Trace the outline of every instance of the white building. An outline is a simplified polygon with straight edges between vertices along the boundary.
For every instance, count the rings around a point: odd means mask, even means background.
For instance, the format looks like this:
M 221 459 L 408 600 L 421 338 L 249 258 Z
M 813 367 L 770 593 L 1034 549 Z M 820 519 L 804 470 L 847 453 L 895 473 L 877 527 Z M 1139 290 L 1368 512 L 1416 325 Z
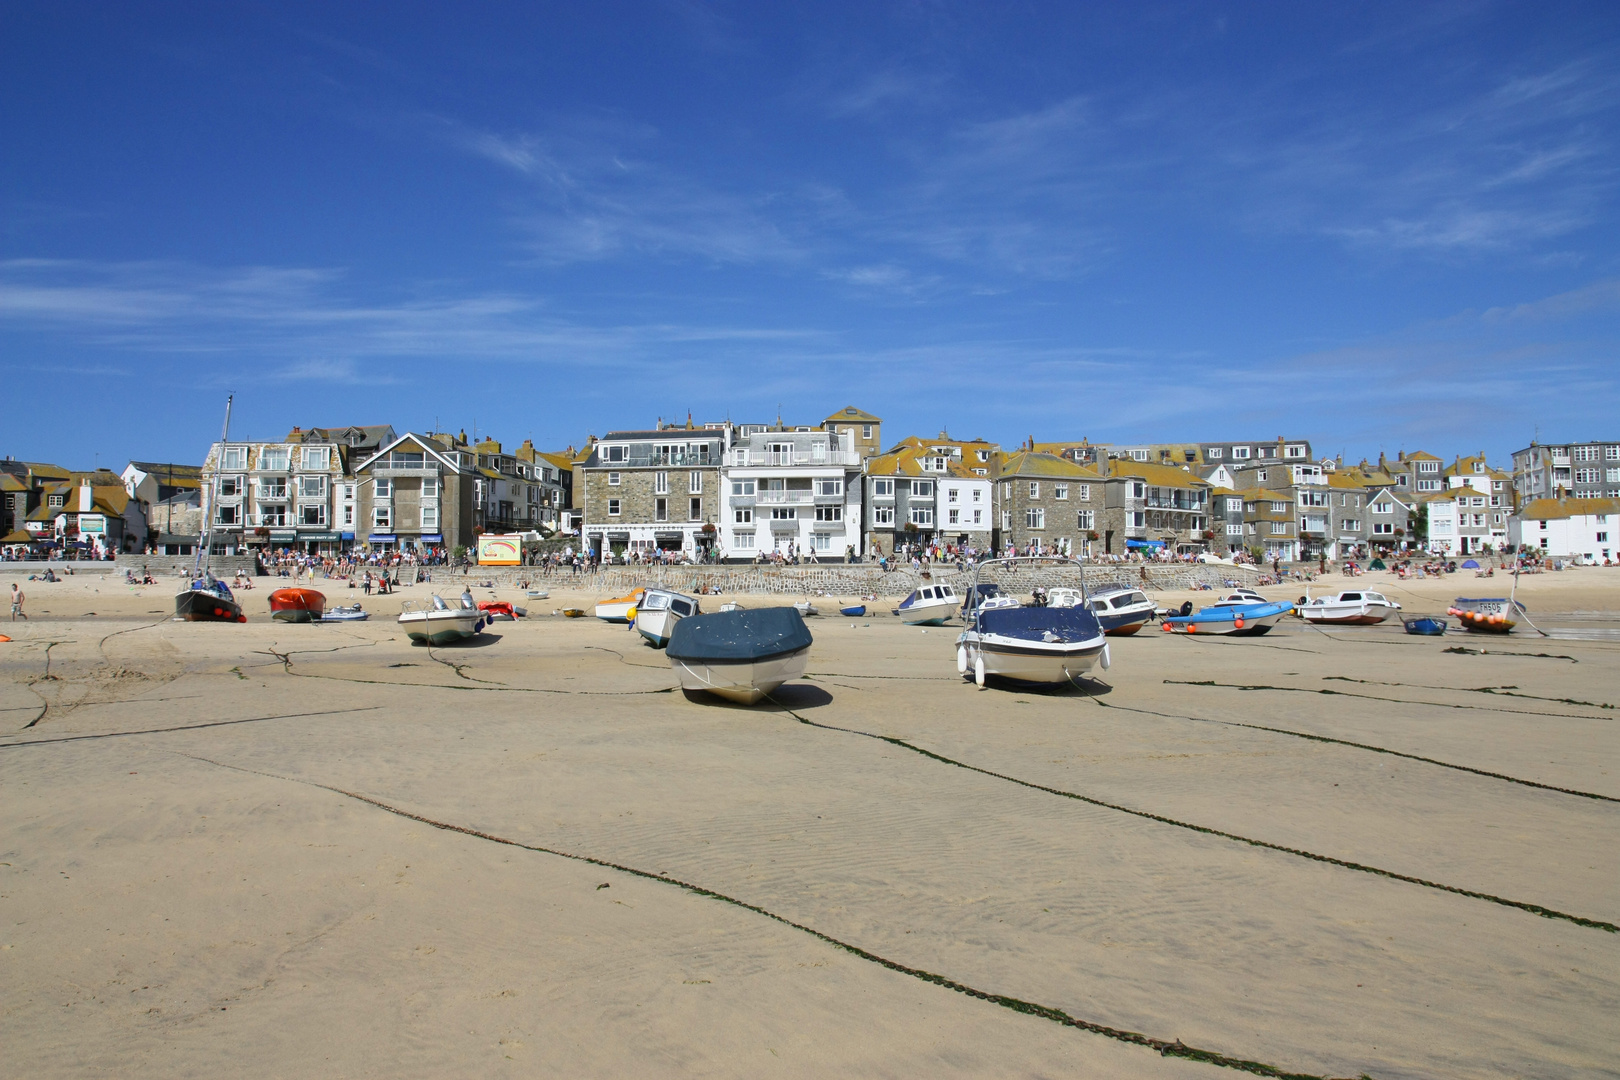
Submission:
M 1552 558 L 1584 558 L 1596 561 L 1610 561 L 1620 549 L 1615 540 L 1615 528 L 1620 525 L 1620 499 L 1606 498 L 1576 499 L 1536 499 L 1523 507 L 1508 520 L 1508 540 L 1510 544 L 1539 550 Z
M 817 429 L 743 428 L 744 434 L 727 453 L 721 474 L 722 504 L 719 525 L 722 558 L 747 561 L 769 550 L 842 560 L 848 549 L 861 550 L 861 490 L 862 456 L 852 433 Z

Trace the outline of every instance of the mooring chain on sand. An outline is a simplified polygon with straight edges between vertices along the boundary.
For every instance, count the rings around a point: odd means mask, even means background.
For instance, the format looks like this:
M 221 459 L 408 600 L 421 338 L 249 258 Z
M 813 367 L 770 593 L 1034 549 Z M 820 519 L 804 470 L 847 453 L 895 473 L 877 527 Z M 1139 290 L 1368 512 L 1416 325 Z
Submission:
M 1620 803 L 1620 797 L 1566 788 L 1374 745 L 1294 730 L 1243 722 L 1163 712 L 1093 699 L 1101 707 L 1164 718 L 1248 729 L 1284 735 L 1312 741 L 1355 748 L 1415 761 L 1537 789 L 1594 800 Z
M 1584 715 L 1447 702 L 1436 702 L 1396 698 L 1323 688 L 1306 688 L 1279 686 L 1264 684 L 1229 684 L 1208 680 L 1179 680 L 1165 679 L 1164 684 L 1234 689 L 1249 692 L 1263 691 L 1300 693 L 1354 698 L 1409 705 L 1538 717 L 1552 719 L 1604 720 L 1609 718 Z
M 1323 676 L 1324 681 L 1341 681 L 1366 685 L 1401 686 L 1451 692 L 1464 692 L 1513 697 L 1608 710 L 1615 710 L 1617 706 L 1609 703 L 1591 702 L 1568 698 L 1556 698 L 1519 692 L 1521 687 L 1509 684 L 1481 687 L 1449 687 L 1351 678 L 1343 676 Z
M 465 685 L 405 682 L 331 675 L 301 671 L 294 667 L 291 657 L 295 654 L 314 650 L 298 650 L 281 653 L 272 649 L 258 651 L 273 656 L 282 663 L 285 673 L 296 677 L 407 689 L 435 689 L 453 691 L 487 693 L 548 694 L 571 696 L 641 696 L 671 693 L 680 688 L 676 685 L 644 690 L 616 691 L 595 691 L 513 686 L 503 684 Z
M 238 718 L 159 728 L 97 733 L 34 739 L 6 743 L 0 742 L 0 750 L 72 742 L 124 738 L 143 735 L 174 733 L 277 720 L 362 713 L 382 710 L 384 706 L 372 706 L 315 711 L 290 714 L 276 714 L 259 717 Z
M 860 736 L 891 744 L 939 762 L 1027 788 L 1164 824 L 1322 863 L 1518 909 L 1550 919 L 1560 920 L 1612 933 L 1620 933 L 1620 925 L 1563 912 L 1540 905 L 1453 886 L 1381 868 L 1290 847 L 1180 820 L 1026 780 L 955 760 L 895 737 L 822 723 L 805 718 L 769 694 L 767 699 L 802 724 L 827 730 Z
M 1180 1039 L 1167 1040 L 1078 1018 L 1061 1009 L 973 987 L 938 974 L 895 961 L 744 900 L 694 883 L 589 855 L 527 843 L 488 832 L 427 817 L 370 796 L 310 780 L 233 765 L 197 755 L 173 751 L 180 756 L 241 773 L 300 784 L 329 792 L 429 827 L 535 853 L 587 864 L 670 886 L 754 913 L 881 967 L 1017 1012 L 1158 1052 L 1163 1057 L 1179 1058 L 1280 1080 L 1331 1080 L 1321 1075 L 1289 1071 L 1264 1063 L 1184 1044 Z

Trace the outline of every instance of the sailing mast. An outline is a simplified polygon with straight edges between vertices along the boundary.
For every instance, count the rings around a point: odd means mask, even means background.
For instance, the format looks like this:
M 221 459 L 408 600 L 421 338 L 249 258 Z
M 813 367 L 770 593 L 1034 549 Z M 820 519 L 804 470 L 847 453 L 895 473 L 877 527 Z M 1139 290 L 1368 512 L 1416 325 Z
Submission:
M 204 513 L 197 562 L 198 571 L 205 569 L 205 558 L 211 558 L 211 519 L 219 500 L 219 471 L 223 464 L 223 458 L 227 445 L 234 393 L 227 396 L 227 405 L 222 433 L 220 458 L 216 463 L 215 471 L 211 483 L 209 504 Z

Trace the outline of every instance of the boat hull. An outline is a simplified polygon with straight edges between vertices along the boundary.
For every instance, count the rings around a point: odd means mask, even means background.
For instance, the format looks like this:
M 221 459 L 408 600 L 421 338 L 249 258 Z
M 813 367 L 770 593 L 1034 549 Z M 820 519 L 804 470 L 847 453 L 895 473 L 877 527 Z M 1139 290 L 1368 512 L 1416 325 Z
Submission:
M 200 622 L 205 621 L 238 622 L 245 621 L 239 604 L 209 591 L 197 589 L 188 589 L 176 595 L 175 602 L 176 617 L 185 621 Z
M 1399 610 L 1395 606 L 1374 602 L 1336 604 L 1306 605 L 1296 610 L 1306 622 L 1328 625 L 1374 625 L 1386 621 Z
M 1211 607 L 1189 616 L 1168 616 L 1160 623 L 1166 632 L 1200 635 L 1245 636 L 1260 636 L 1266 634 L 1286 615 L 1294 610 L 1294 605 L 1286 602 L 1241 606 Z
M 681 616 L 667 609 L 638 611 L 635 622 L 635 630 L 655 648 L 661 649 L 667 647 L 670 635 Z
M 1150 620 L 1152 613 L 1151 609 L 1137 612 L 1097 613 L 1097 618 L 1107 636 L 1128 636 L 1136 633 Z
M 1516 601 L 1506 598 L 1483 598 L 1477 599 L 1457 598 L 1446 613 L 1457 617 L 1462 628 L 1471 632 L 1482 633 L 1507 634 L 1513 630 L 1523 609 Z
M 1403 620 L 1406 633 L 1414 635 L 1427 636 L 1441 636 L 1446 632 L 1447 626 L 1445 620 L 1429 617 L 1422 617 Z
M 1028 684 L 1051 685 L 1066 683 L 1090 672 L 1104 654 L 1106 642 L 1103 636 L 1077 643 L 1048 643 L 983 634 L 970 630 L 963 634 L 958 644 L 966 651 L 963 674 L 975 674 L 982 658 L 985 677 Z
M 321 620 L 324 614 L 326 601 L 325 595 L 316 590 L 297 588 L 276 589 L 268 598 L 272 618 L 277 621 L 293 623 L 306 623 Z
M 942 626 L 955 612 L 957 604 L 954 598 L 949 600 L 928 601 L 908 607 L 898 608 L 898 615 L 904 624 L 920 626 Z
M 638 589 L 626 596 L 603 601 L 596 604 L 594 608 L 594 616 L 603 621 L 620 624 L 629 623 L 631 610 L 637 608 L 645 593 L 644 589 Z
M 400 616 L 399 622 L 411 641 L 436 646 L 450 644 L 471 638 L 481 632 L 484 621 L 481 612 L 460 610 L 409 613 Z
M 741 704 L 755 704 L 787 682 L 802 677 L 807 667 L 809 646 L 795 651 L 766 658 L 737 661 L 670 659 L 684 691 L 704 691 Z

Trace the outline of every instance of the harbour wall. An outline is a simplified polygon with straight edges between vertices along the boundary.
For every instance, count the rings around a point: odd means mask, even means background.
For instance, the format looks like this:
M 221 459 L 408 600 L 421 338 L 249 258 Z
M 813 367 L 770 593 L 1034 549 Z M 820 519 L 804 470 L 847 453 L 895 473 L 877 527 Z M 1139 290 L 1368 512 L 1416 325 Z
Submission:
M 901 599 L 924 582 L 908 568 L 887 573 L 872 565 L 835 564 L 797 567 L 665 566 L 614 567 L 576 575 L 570 571 L 544 575 L 535 567 L 428 567 L 433 583 L 491 582 L 496 588 L 516 588 L 527 582 L 529 588 L 588 591 L 617 597 L 643 585 L 654 585 L 688 593 L 754 594 L 853 598 L 868 595 Z M 1084 571 L 1087 588 L 1117 583 L 1159 591 L 1226 587 L 1228 582 L 1252 588 L 1260 575 L 1254 568 L 1196 564 L 1128 565 L 1088 565 Z M 1002 571 L 998 579 L 1011 590 L 1025 592 L 1035 586 L 1075 585 L 1074 569 Z M 938 566 L 927 583 L 952 585 L 961 593 L 971 585 L 972 570 L 959 573 L 952 567 Z M 410 572 L 402 569 L 402 583 Z

